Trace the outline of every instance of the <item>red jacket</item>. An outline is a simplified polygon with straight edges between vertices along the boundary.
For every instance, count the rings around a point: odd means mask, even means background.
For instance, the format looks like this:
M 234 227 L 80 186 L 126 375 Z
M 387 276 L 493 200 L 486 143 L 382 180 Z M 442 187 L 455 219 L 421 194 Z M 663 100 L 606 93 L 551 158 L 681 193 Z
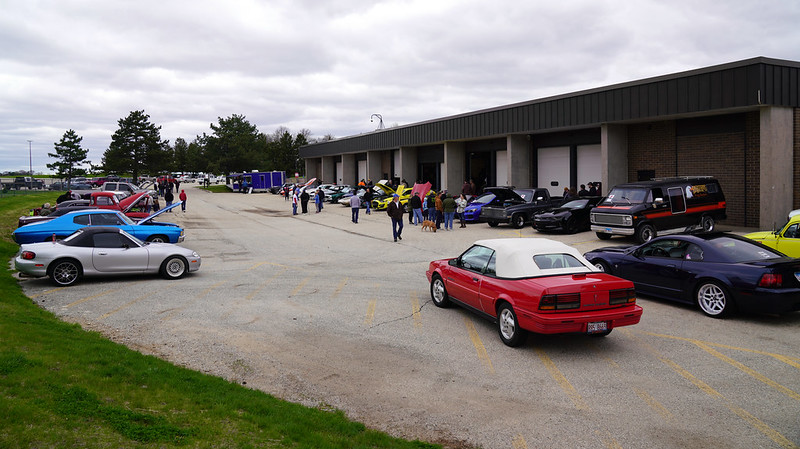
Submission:
M 179 199 L 182 201 L 186 201 L 187 197 L 185 191 L 181 191 L 180 196 L 179 194 Z

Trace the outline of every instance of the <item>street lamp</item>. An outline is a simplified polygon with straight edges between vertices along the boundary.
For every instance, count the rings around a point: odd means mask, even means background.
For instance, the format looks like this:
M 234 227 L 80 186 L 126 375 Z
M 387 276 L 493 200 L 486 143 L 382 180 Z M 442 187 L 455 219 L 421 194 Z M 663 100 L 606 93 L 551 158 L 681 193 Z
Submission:
M 31 190 L 32 188 L 32 179 L 33 175 L 32 168 L 32 150 L 31 148 L 32 140 L 26 140 L 29 144 L 29 172 L 30 178 L 28 189 Z
M 385 129 L 382 117 L 380 114 L 372 114 L 370 118 L 370 121 L 373 122 L 373 117 L 377 117 L 379 120 L 379 125 L 377 129 Z

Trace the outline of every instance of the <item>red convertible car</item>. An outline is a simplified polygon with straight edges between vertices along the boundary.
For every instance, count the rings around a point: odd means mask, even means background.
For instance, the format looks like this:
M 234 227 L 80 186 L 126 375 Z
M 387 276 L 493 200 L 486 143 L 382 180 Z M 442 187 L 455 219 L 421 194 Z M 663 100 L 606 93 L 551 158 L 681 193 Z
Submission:
M 430 284 L 432 300 L 436 306 L 443 307 L 456 303 L 497 323 L 499 335 L 504 344 L 514 347 L 524 343 L 527 331 L 545 334 L 568 333 L 584 333 L 602 336 L 608 335 L 614 328 L 639 323 L 643 308 L 635 304 L 636 299 L 632 282 L 601 272 L 591 264 L 574 248 L 563 243 L 547 239 L 529 238 L 479 240 L 457 258 L 432 261 L 426 274 Z

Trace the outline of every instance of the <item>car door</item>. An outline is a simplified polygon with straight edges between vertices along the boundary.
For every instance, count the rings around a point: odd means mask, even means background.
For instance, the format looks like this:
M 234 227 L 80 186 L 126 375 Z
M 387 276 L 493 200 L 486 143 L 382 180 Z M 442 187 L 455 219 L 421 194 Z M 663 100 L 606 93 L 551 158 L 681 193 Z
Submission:
M 145 271 L 147 267 L 149 257 L 148 249 L 137 244 L 118 232 L 101 232 L 93 235 L 94 248 L 92 254 L 92 264 L 98 272 L 111 273 L 136 273 Z
M 800 230 L 797 222 L 786 227 L 780 235 L 775 240 L 775 249 L 783 253 L 792 257 L 800 257 Z
M 628 263 L 620 264 L 617 268 L 618 275 L 635 283 L 637 290 L 659 296 L 677 297 L 681 295 L 684 280 L 686 275 L 682 269 L 682 263 L 688 243 L 682 240 L 673 238 L 661 238 L 643 245 L 627 257 L 633 258 Z
M 448 293 L 465 304 L 478 310 L 482 310 L 479 300 L 479 293 L 484 270 L 494 251 L 484 246 L 474 245 L 462 254 L 459 258 L 455 259 L 454 265 L 448 274 L 446 280 Z

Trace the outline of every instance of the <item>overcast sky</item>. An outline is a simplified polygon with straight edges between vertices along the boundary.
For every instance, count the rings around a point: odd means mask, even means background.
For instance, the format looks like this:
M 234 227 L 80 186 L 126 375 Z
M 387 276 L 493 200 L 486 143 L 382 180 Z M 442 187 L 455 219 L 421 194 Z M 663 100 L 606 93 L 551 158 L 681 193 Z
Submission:
M 142 1 L 0 0 L 0 170 L 28 170 L 30 139 L 34 172 L 50 172 L 45 165 L 55 160 L 46 156 L 67 130 L 76 130 L 93 163 L 99 163 L 120 120 L 135 110 L 144 110 L 170 144 L 180 137 L 189 141 L 210 131 L 209 125 L 234 114 L 243 115 L 262 132 L 270 133 L 282 125 L 295 133 L 307 128 L 315 138 L 330 134 L 338 138 L 373 131 L 379 123 L 370 121 L 371 114 L 380 114 L 388 127 L 761 56 L 800 61 L 800 2 L 794 0 L 662 1 L 640 0 L 605 1 L 445 0 L 399 1 L 314 0 L 242 1 Z

